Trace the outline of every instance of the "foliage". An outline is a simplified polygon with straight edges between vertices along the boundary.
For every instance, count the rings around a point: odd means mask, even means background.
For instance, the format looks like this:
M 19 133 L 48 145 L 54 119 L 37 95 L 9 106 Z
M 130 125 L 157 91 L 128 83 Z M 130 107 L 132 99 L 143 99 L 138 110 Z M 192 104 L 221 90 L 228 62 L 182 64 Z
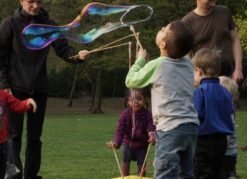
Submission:
M 239 15 L 244 16 L 247 5 L 247 4 L 246 0 L 236 0 L 238 1 L 230 0 L 218 0 L 217 3 L 218 4 L 226 5 L 231 11 L 234 16 L 238 14 Z
M 0 22 L 6 17 L 10 15 L 11 14 L 13 14 L 15 9 L 18 7 L 19 7 L 19 0 L 10 0 L 12 1 L 6 0 L 1 0 L 0 3 L 1 10 L 0 13 Z
M 244 53 L 244 57 L 246 61 L 247 59 L 247 55 L 246 57 L 247 53 L 247 19 L 245 18 L 244 17 L 247 17 L 247 11 L 245 11 L 245 16 L 243 17 L 243 16 L 237 16 L 236 21 L 238 28 L 239 34 L 241 41 L 241 45 L 243 49 Z
M 160 55 L 155 43 L 155 36 L 159 29 L 173 20 L 182 18 L 187 13 L 195 7 L 196 1 L 194 0 L 164 0 L 160 1 L 152 0 L 138 0 L 134 1 L 126 0 L 97 0 L 100 2 L 110 4 L 132 5 L 137 4 L 147 4 L 153 7 L 154 13 L 152 17 L 149 21 L 135 25 L 136 31 L 141 32 L 140 37 L 142 44 L 148 51 L 151 59 L 155 58 Z M 87 66 L 80 74 L 80 83 L 77 83 L 77 90 L 91 90 L 92 86 L 92 81 L 95 77 L 95 69 L 102 69 L 104 77 L 103 88 L 104 96 L 113 94 L 110 82 L 114 81 L 116 77 L 112 74 L 117 74 L 118 80 L 124 80 L 117 83 L 115 87 L 118 89 L 125 88 L 124 81 L 128 67 L 128 46 L 119 47 L 119 48 L 91 54 L 87 62 Z M 44 8 L 48 11 L 52 19 L 56 20 L 60 24 L 66 24 L 70 22 L 79 14 L 83 7 L 91 1 L 87 0 L 43 0 L 44 4 Z M 242 45 L 246 59 L 247 49 L 247 45 L 246 38 L 247 40 L 246 0 L 218 0 L 216 4 L 222 4 L 228 6 L 233 14 L 238 27 Z M 52 80 L 51 87 L 53 92 L 58 86 L 67 86 L 73 80 L 74 74 L 72 69 L 76 66 L 71 66 L 66 63 L 64 63 L 65 68 L 69 68 L 70 73 L 62 74 L 62 72 L 57 72 L 57 68 L 61 68 L 61 61 L 51 51 L 48 63 L 49 78 Z M 116 31 L 104 35 L 94 41 L 94 43 L 85 45 L 70 41 L 70 44 L 79 50 L 84 49 L 91 50 L 106 44 L 131 33 L 128 28 L 123 28 Z M 0 3 L 1 10 L 0 15 L 0 20 L 12 13 L 14 9 L 19 6 L 19 0 L 1 0 Z M 132 49 L 132 63 L 134 60 L 135 46 L 135 38 L 126 40 L 126 42 L 130 40 L 133 42 Z M 116 94 L 121 96 L 121 90 Z M 70 81 L 63 84 L 66 80 Z M 70 90 L 67 87 L 63 89 Z M 65 92 L 58 95 L 66 94 Z M 56 84 L 60 81 L 60 85 Z M 56 89 L 60 91 L 59 87 Z M 84 85 L 86 87 L 80 87 Z M 50 94 L 54 95 L 54 92 Z
M 57 73 L 54 70 L 50 71 L 49 76 L 49 84 L 50 82 L 49 95 L 52 96 L 62 97 L 66 97 L 69 95 L 68 91 L 70 90 L 72 83 L 71 75 L 72 76 L 73 76 L 74 70 L 74 68 L 68 67 L 67 68 Z
M 57 63 L 56 67 L 52 68 L 49 73 L 49 82 L 50 86 L 49 91 L 49 96 L 54 97 L 58 97 L 69 98 L 69 92 L 71 89 L 72 84 L 75 71 L 75 64 L 69 65 L 65 62 Z M 104 71 L 102 80 L 103 84 L 103 94 L 106 96 L 116 97 L 123 96 L 125 88 L 122 86 L 125 86 L 124 81 L 125 83 L 125 75 L 117 75 L 120 74 L 127 74 L 127 68 L 115 68 L 115 69 Z M 74 97 L 78 97 L 91 96 L 92 86 L 92 81 L 94 81 L 94 75 L 91 75 L 94 73 L 93 69 L 86 63 L 80 67 L 80 74 L 78 79 L 77 79 Z

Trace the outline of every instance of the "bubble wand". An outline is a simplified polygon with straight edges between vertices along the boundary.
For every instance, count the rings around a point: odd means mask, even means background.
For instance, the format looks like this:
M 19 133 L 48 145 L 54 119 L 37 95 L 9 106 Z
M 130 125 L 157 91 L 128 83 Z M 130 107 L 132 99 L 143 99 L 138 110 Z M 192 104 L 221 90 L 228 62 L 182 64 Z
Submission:
M 120 172 L 122 179 L 124 179 L 124 176 L 119 162 L 116 152 L 114 147 L 113 147 L 112 148 L 113 152 L 118 166 L 118 168 Z M 110 144 L 113 146 L 113 143 L 114 142 L 110 141 Z
M 139 47 L 143 50 L 143 47 L 139 39 L 138 35 L 135 31 L 135 29 L 133 25 L 130 25 L 130 31 L 132 31 L 137 43 Z
M 111 45 L 123 40 L 128 38 L 134 36 L 134 34 L 130 34 L 130 35 L 124 37 L 116 40 L 107 44 L 102 46 L 88 52 L 91 53 L 97 52 L 99 51 L 111 49 L 125 45 L 127 45 L 127 43 L 123 43 L 118 45 L 110 46 Z M 69 57 L 69 59 L 74 59 L 79 57 L 79 55 L 76 55 Z M 139 34 L 139 32 L 136 33 Z

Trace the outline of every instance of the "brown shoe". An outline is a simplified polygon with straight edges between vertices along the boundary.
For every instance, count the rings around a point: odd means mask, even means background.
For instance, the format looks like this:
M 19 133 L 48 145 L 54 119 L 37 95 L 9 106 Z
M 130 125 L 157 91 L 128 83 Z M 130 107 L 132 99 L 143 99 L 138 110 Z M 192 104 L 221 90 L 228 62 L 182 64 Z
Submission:
M 244 146 L 239 148 L 243 151 L 247 151 L 247 146 Z

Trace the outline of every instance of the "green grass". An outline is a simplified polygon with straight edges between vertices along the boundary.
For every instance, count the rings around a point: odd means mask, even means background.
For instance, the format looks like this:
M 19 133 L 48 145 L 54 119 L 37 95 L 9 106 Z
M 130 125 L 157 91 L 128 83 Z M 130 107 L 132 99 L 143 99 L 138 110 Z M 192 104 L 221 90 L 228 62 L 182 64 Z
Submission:
M 237 138 L 238 147 L 243 146 L 247 146 L 247 138 L 246 134 L 247 126 L 247 112 L 244 112 L 240 111 L 242 112 L 237 112 L 236 122 Z M 247 177 L 247 172 L 246 168 L 247 164 L 247 152 L 245 151 L 238 150 L 238 156 L 237 171 L 241 178 L 246 179 Z
M 117 119 L 118 119 L 118 114 L 93 115 L 67 114 L 63 114 L 48 114 L 46 117 L 42 140 L 43 141 L 41 175 L 46 179 L 109 179 L 115 177 L 120 176 L 117 165 L 112 150 L 108 149 L 105 144 L 108 141 L 112 139 Z M 240 146 L 247 145 L 246 131 L 247 127 L 247 112 L 238 112 L 237 120 L 238 144 Z M 237 165 L 238 174 L 243 178 L 247 178 L 247 172 L 246 168 L 247 164 L 247 153 L 239 150 L 238 153 L 238 167 Z M 152 147 L 148 159 L 148 169 L 147 176 L 152 178 L 153 172 L 152 162 L 153 160 L 154 147 Z M 135 163 L 132 161 L 132 173 L 135 174 L 136 168 Z M 120 160 L 121 162 L 121 150 L 117 151 Z
M 113 138 L 116 122 L 118 118 L 118 115 L 82 115 L 68 114 L 58 115 L 55 114 L 51 115 L 47 115 L 43 135 L 43 150 L 41 174 L 45 179 L 56 178 L 92 179 L 108 179 L 120 176 L 116 161 L 114 157 L 113 151 L 106 147 L 105 143 Z M 149 176 L 152 176 L 153 169 L 151 165 L 153 156 L 153 146 L 149 156 L 150 169 Z M 135 163 L 132 163 L 132 172 L 135 173 L 136 168 Z M 121 162 L 121 150 L 116 151 Z

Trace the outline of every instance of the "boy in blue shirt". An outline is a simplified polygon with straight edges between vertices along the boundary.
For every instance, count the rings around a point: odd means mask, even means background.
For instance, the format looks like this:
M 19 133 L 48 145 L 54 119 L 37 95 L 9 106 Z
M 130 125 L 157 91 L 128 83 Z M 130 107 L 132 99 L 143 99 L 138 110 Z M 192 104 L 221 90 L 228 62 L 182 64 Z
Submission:
M 233 112 L 232 103 L 232 98 L 230 94 L 227 89 L 220 84 L 218 76 L 220 71 L 220 63 L 221 57 L 219 51 L 218 51 L 205 48 L 198 51 L 195 55 L 192 60 L 194 67 L 194 85 L 199 87 L 194 91 L 194 100 L 195 106 L 200 122 L 197 145 L 195 155 L 195 174 L 196 178 L 220 178 L 220 170 L 223 164 L 224 155 L 226 151 L 227 143 L 227 135 L 232 135 L 234 132 L 231 116 Z

